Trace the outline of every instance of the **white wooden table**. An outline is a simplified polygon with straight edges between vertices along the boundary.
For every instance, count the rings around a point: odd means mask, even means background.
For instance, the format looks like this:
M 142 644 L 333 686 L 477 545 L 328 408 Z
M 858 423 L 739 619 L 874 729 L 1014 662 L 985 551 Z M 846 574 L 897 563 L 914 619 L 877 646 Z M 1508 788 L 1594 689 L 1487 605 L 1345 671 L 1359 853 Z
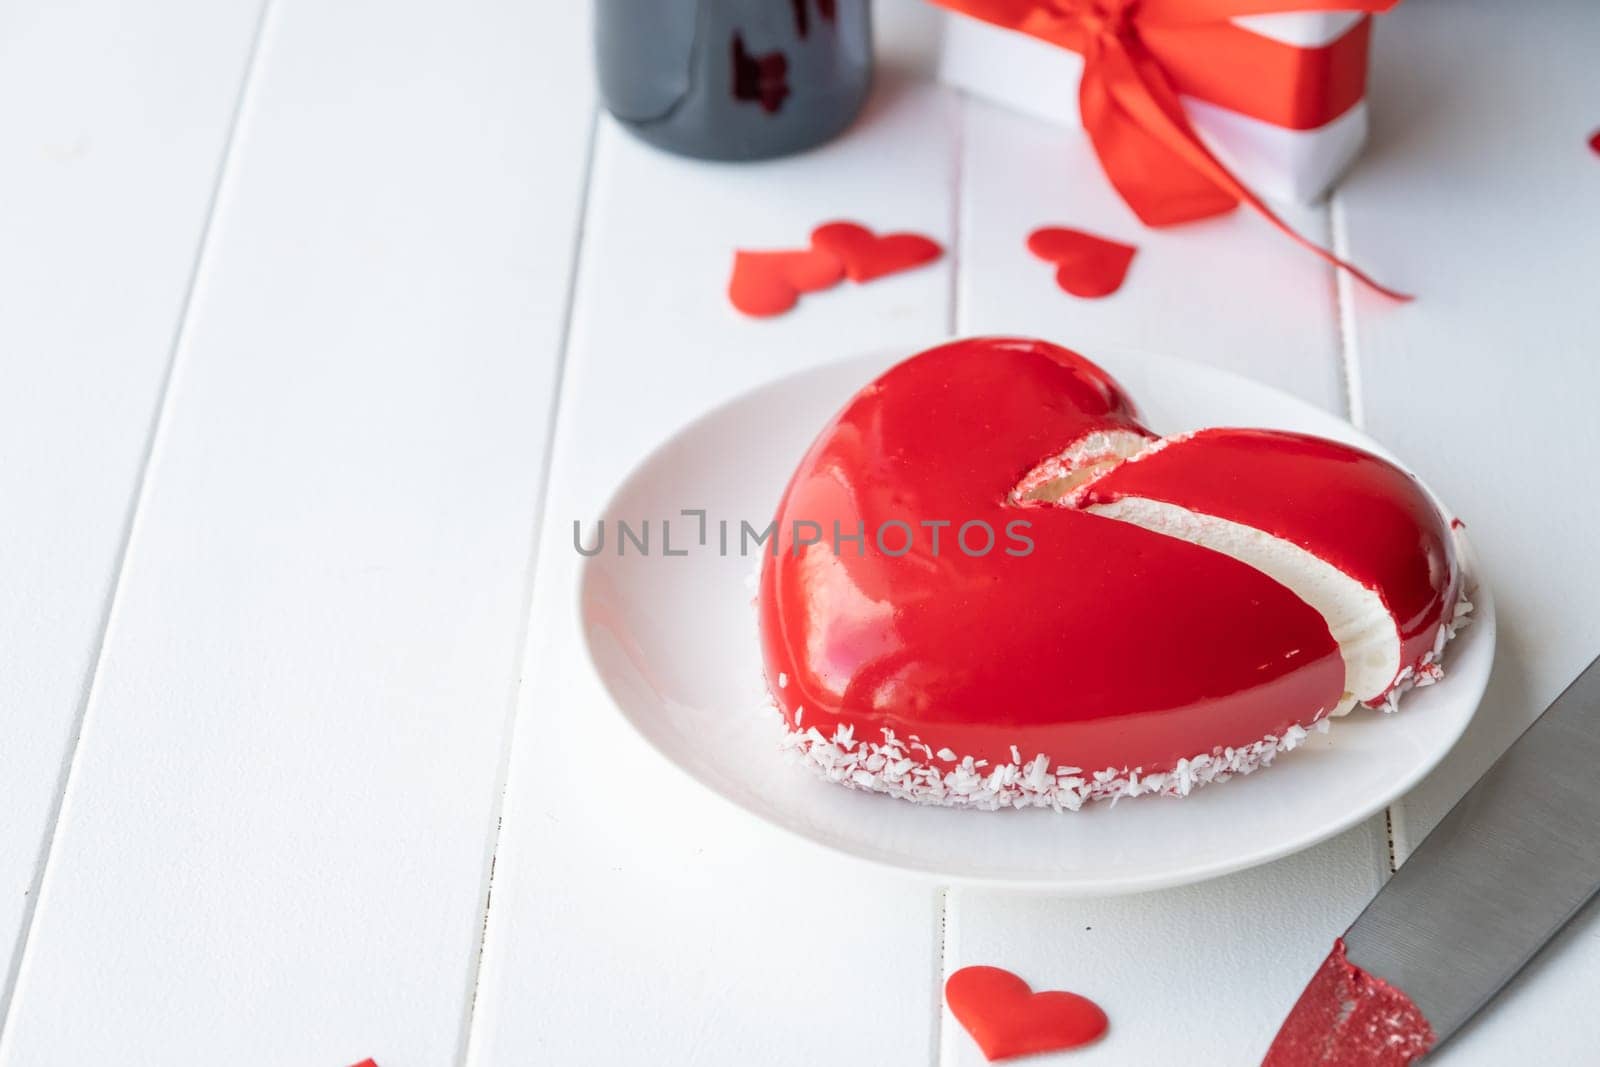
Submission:
M 1083 138 L 961 99 L 927 78 L 935 18 L 906 1 L 883 8 L 881 82 L 860 125 L 824 150 L 764 165 L 712 167 L 652 152 L 595 111 L 584 4 L 346 0 L 13 0 L 0 10 L 0 1066 L 436 1064 L 977 1064 L 976 1048 L 940 1009 L 942 975 L 980 961 L 1093 995 L 1114 1020 L 1105 1042 L 1042 1064 L 1253 1063 L 1329 942 L 1460 792 L 1600 648 L 1593 464 L 1600 455 L 1600 162 L 1584 143 L 1600 119 L 1600 10 L 1407 2 L 1377 32 L 1371 148 L 1331 203 L 1290 219 L 1422 299 L 1400 308 L 1356 290 L 1248 214 L 1159 233 L 1143 230 L 1109 190 Z M 1449 763 L 1391 812 L 1297 857 L 1194 888 L 1093 902 L 934 889 L 793 843 L 700 790 L 630 735 L 587 670 L 576 624 L 571 520 L 590 517 L 640 454 L 709 405 L 797 367 L 954 333 L 1004 332 L 1153 349 L 1231 367 L 1346 413 L 1416 466 L 1468 520 L 1501 609 L 1500 653 L 1488 701 Z M 938 236 L 953 252 L 936 267 L 814 299 L 776 322 L 741 319 L 721 297 L 732 247 L 789 244 L 839 214 Z M 1439 1063 L 1592 1063 L 1600 1040 L 1600 910 L 1590 909 Z M 1087 226 L 1141 246 L 1125 290 L 1098 303 L 1065 297 L 1044 269 L 1018 270 L 1023 235 L 1045 221 Z

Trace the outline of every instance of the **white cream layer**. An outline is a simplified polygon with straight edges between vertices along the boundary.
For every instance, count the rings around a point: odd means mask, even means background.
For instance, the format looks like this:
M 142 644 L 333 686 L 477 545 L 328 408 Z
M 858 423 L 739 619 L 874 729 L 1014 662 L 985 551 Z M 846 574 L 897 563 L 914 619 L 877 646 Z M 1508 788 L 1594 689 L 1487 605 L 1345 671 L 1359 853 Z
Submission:
M 1256 569 L 1289 589 L 1322 616 L 1338 646 L 1345 666 L 1344 694 L 1332 714 L 1346 714 L 1356 701 L 1376 700 L 1390 687 L 1400 670 L 1401 640 L 1395 621 L 1377 592 L 1292 542 L 1242 524 L 1151 499 L 1128 497 L 1112 503 L 1091 505 L 1085 510 L 1221 553 Z
M 1344 692 L 1332 715 L 1345 715 L 1356 702 L 1376 701 L 1393 686 L 1401 669 L 1401 638 L 1398 625 L 1377 592 L 1296 544 L 1247 525 L 1148 498 L 1127 497 L 1112 503 L 1088 505 L 1084 510 L 1194 544 L 1236 559 L 1282 584 L 1321 615 L 1339 647 L 1345 668 Z M 1188 436 L 1154 439 L 1136 432 L 1118 429 L 1090 432 L 1062 452 L 1043 461 L 1026 475 L 1010 495 L 1013 503 L 1078 507 L 1091 485 L 1125 463 L 1137 463 Z

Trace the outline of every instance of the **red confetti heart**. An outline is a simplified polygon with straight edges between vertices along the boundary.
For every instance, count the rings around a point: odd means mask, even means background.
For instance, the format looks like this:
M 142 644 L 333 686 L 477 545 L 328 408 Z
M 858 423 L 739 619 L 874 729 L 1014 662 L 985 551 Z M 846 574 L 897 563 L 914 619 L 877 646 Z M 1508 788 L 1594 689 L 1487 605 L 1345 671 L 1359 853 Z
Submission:
M 866 227 L 847 221 L 836 221 L 821 225 L 813 231 L 811 238 L 813 248 L 830 252 L 842 261 L 846 275 L 854 282 L 865 282 L 890 274 L 914 268 L 939 259 L 943 254 L 943 247 L 931 239 L 916 233 L 903 232 L 878 236 Z
M 945 983 L 945 1001 L 958 1022 L 970 1033 L 988 1060 L 992 1061 L 1041 1052 L 1070 1049 L 1100 1038 L 1109 1025 L 1105 1013 L 1092 1000 L 1064 990 L 1034 993 L 1026 982 L 1007 970 L 989 966 L 969 966 L 952 973 Z
M 1596 154 L 1600 154 L 1600 130 L 1596 130 L 1591 136 L 1588 141 L 1589 146 Z
M 1056 280 L 1062 289 L 1076 296 L 1087 298 L 1097 298 L 1112 294 L 1121 287 L 1136 251 L 1136 247 L 1096 236 L 1080 230 L 1058 227 L 1044 227 L 1034 231 L 1027 239 L 1028 248 L 1034 255 L 1057 265 Z
M 352 1066 L 354 1067 L 378 1067 L 374 1059 L 368 1058 Z
M 844 269 L 839 259 L 831 253 L 816 249 L 791 251 L 736 251 L 732 276 L 728 288 L 728 296 L 735 308 L 748 315 L 762 317 L 779 314 L 793 308 L 800 294 L 833 287 L 843 276 Z

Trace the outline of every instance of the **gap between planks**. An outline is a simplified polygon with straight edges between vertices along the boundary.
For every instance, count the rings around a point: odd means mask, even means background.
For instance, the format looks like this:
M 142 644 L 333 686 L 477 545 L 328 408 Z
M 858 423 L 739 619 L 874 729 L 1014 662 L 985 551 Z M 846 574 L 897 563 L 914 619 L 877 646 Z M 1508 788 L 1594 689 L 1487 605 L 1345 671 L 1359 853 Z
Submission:
M 1332 267 L 1334 279 L 1336 342 L 1340 354 L 1347 418 L 1358 429 L 1365 429 L 1364 408 L 1355 316 L 1354 281 L 1348 271 Z M 1338 191 L 1330 195 L 1328 214 L 1331 251 L 1340 259 L 1349 262 L 1351 256 L 1345 212 Z
M 952 338 L 959 336 L 964 324 L 960 312 L 963 259 L 961 253 L 967 213 L 963 198 L 966 162 L 966 125 L 970 112 L 967 93 L 958 90 L 950 93 L 953 121 L 949 238 L 951 263 L 947 315 L 947 333 Z M 937 890 L 937 901 L 934 936 L 934 955 L 930 1060 L 934 1067 L 941 1067 L 944 1057 L 943 1026 L 943 995 L 948 947 L 948 918 L 950 886 L 940 886 Z
M 949 216 L 949 254 L 951 261 L 947 302 L 947 333 L 952 338 L 959 337 L 963 324 L 960 312 L 962 258 L 961 254 L 962 240 L 967 213 L 964 205 L 966 126 L 969 114 L 968 97 L 964 91 L 957 90 L 949 92 L 950 108 L 953 113 L 952 156 L 950 175 L 951 190 Z
M 557 425 L 563 402 L 570 353 L 572 325 L 575 313 L 580 263 L 587 231 L 600 112 L 598 103 L 591 110 L 582 166 L 581 192 L 576 206 L 577 222 L 569 256 L 569 268 L 557 349 L 558 353 L 546 425 L 543 462 L 535 490 L 535 505 L 531 544 L 523 580 L 521 621 L 517 642 L 519 668 L 509 694 L 495 794 L 491 836 L 487 845 L 479 934 L 471 965 L 458 1037 L 456 1062 L 464 1067 L 469 1061 L 484 954 L 488 935 L 497 854 L 501 833 L 522 688 L 532 668 L 529 638 L 532 631 L 532 610 L 543 537 L 545 505 L 553 470 Z
M 1365 430 L 1365 418 L 1355 312 L 1354 281 L 1348 271 L 1333 267 L 1336 340 L 1341 366 L 1347 420 L 1358 430 Z M 1334 256 L 1347 262 L 1351 261 L 1346 214 L 1339 192 L 1335 190 L 1330 196 L 1328 210 L 1330 246 Z M 1384 812 L 1387 874 L 1392 875 L 1398 868 L 1395 838 L 1396 809 L 1403 799 L 1386 806 Z
M 71 786 L 81 740 L 100 675 L 105 648 L 115 615 L 129 554 L 138 526 L 149 484 L 149 476 L 159 450 L 189 330 L 191 310 L 207 264 L 215 222 L 224 199 L 239 134 L 252 99 L 275 0 L 261 1 L 205 210 L 205 216 L 180 305 L 158 391 L 158 401 L 146 432 L 135 483 L 121 526 L 120 542 L 97 630 L 92 658 L 87 669 L 72 727 L 23 912 L 21 931 L 0 987 L 0 1056 L 3 1056 L 11 1009 L 31 940 L 39 902 L 58 837 L 66 794 Z

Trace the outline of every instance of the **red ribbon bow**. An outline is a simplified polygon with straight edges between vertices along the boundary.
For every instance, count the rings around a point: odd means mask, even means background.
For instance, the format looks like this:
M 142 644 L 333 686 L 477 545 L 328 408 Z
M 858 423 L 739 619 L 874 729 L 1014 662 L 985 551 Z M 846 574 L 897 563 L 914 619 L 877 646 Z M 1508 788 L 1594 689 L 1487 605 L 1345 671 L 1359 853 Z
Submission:
M 1359 100 L 1364 90 L 1367 23 L 1324 49 L 1297 49 L 1229 24 L 1232 17 L 1293 11 L 1387 11 L 1399 0 L 933 0 L 947 8 L 1051 42 L 1084 56 L 1078 99 L 1083 123 L 1109 180 L 1144 224 L 1158 227 L 1214 216 L 1246 202 L 1292 240 L 1389 298 L 1410 300 L 1294 231 L 1210 152 L 1195 133 L 1177 97 L 1181 91 L 1290 128 L 1314 128 L 1338 116 Z

